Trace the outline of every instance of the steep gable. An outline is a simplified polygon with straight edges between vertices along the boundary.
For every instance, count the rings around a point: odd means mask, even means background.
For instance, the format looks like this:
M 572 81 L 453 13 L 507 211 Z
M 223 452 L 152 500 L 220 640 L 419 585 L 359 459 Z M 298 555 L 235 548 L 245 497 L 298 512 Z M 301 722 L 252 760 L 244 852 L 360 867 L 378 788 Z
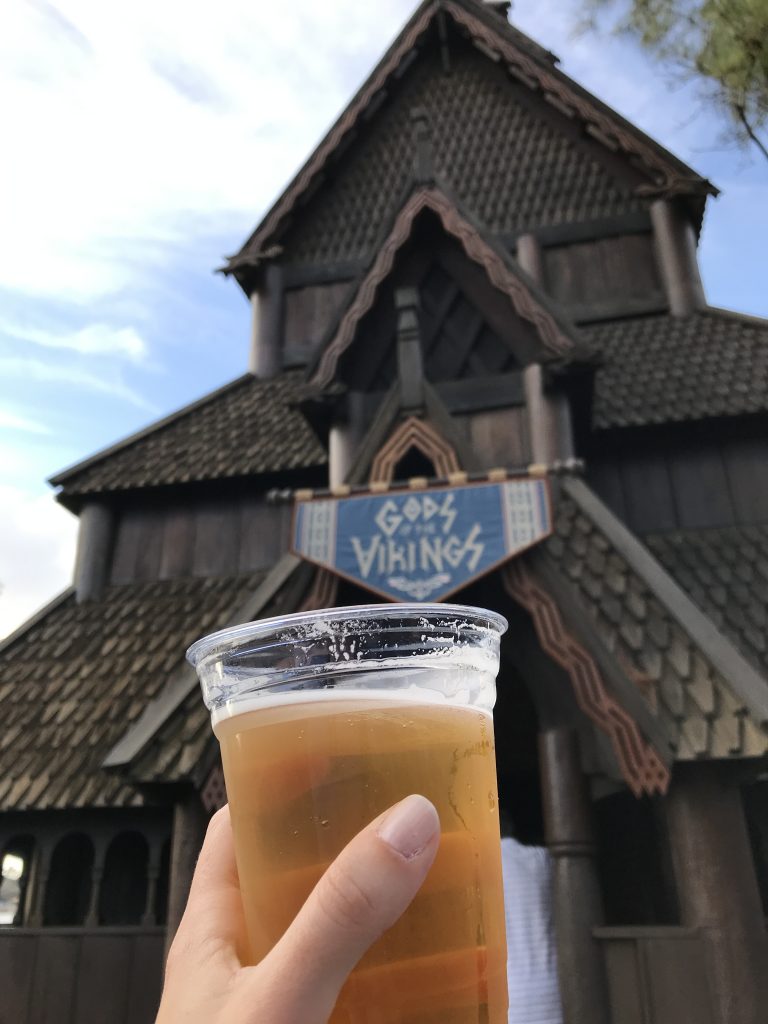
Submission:
M 473 0 L 437 0 L 422 5 L 329 134 L 226 270 L 240 276 L 279 251 L 284 262 L 301 264 L 358 261 L 365 258 L 409 179 L 414 148 L 414 110 L 431 125 L 435 166 L 462 202 L 494 233 L 504 235 L 565 221 L 584 221 L 643 209 L 652 195 L 714 191 L 700 177 L 559 72 L 539 51 L 520 42 L 526 38 Z
M 416 186 L 394 219 L 367 270 L 354 285 L 338 319 L 318 354 L 312 382 L 325 388 L 338 376 L 363 391 L 390 384 L 394 374 L 394 289 L 404 284 L 417 289 L 420 297 L 422 342 L 428 378 L 434 383 L 510 371 L 536 361 L 563 360 L 583 355 L 575 332 L 508 255 L 460 207 L 437 183 Z M 339 375 L 340 359 L 345 366 Z

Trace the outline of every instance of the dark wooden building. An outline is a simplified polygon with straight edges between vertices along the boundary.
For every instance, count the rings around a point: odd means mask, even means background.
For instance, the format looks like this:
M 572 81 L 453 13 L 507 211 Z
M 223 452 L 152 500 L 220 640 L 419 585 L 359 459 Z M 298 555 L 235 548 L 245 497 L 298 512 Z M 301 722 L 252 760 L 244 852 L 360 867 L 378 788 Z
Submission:
M 550 479 L 554 516 L 552 536 L 454 595 L 456 601 L 495 607 L 512 623 L 503 650 L 496 723 L 501 798 L 526 842 L 546 842 L 553 855 L 562 998 L 567 1024 L 763 1024 L 768 1018 L 768 322 L 707 306 L 697 268 L 696 241 L 712 185 L 559 71 L 555 57 L 507 23 L 507 5 L 476 0 L 424 0 L 340 118 L 225 271 L 248 296 L 253 311 L 250 371 L 218 391 L 52 478 L 61 502 L 81 517 L 75 584 L 0 646 L 0 852 L 5 870 L 0 896 L 0 1023 L 149 1024 L 157 1003 L 164 945 L 178 919 L 208 813 L 224 799 L 218 754 L 185 647 L 216 627 L 285 611 L 372 600 L 369 592 L 289 552 L 290 516 L 295 492 L 418 490 L 470 480 Z

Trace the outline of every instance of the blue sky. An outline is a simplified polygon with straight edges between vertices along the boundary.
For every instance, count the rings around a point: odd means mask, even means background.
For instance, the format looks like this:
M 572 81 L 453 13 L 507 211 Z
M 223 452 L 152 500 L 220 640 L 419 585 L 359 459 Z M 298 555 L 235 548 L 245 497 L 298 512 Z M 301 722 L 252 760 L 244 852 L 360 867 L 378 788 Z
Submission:
M 69 582 L 74 549 L 75 519 L 56 505 L 44 478 L 245 371 L 249 329 L 248 307 L 235 283 L 213 273 L 224 255 L 235 251 L 363 79 L 414 6 L 413 0 L 391 0 L 385 5 L 348 0 L 275 4 L 260 0 L 221 0 L 209 5 L 137 0 L 118 9 L 103 0 L 18 0 L 0 13 L 0 91 L 13 100 L 0 108 L 0 136 L 12 158 L 0 168 L 0 637 Z M 627 40 L 571 35 L 579 12 L 576 0 L 517 0 L 512 20 L 561 57 L 563 69 L 718 184 L 725 194 L 708 208 L 701 243 L 702 269 L 710 303 L 768 316 L 764 240 L 768 236 L 767 165 L 718 144 L 724 125 L 692 88 L 672 84 Z

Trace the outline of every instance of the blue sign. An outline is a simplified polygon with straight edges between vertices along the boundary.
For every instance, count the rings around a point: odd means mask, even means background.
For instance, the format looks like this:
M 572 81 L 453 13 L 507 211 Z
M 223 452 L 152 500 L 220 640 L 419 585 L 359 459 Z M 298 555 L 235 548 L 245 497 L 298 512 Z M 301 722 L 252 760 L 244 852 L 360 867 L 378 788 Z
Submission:
M 394 601 L 439 601 L 549 535 L 552 529 L 548 485 L 543 479 L 519 479 L 510 481 L 415 491 L 397 491 L 340 498 L 320 498 L 296 502 L 293 531 L 293 551 L 303 558 L 328 569 Z

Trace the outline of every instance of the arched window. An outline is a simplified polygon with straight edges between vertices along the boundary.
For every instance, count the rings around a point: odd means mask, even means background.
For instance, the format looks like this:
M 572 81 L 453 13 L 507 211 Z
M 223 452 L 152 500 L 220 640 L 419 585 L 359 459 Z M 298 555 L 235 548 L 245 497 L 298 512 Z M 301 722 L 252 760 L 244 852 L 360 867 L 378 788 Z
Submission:
M 44 925 L 75 926 L 84 924 L 90 903 L 94 849 L 91 840 L 83 833 L 72 833 L 61 839 L 54 850 L 51 861 L 44 903 Z
M 26 895 L 34 846 L 34 841 L 31 836 L 19 836 L 12 839 L 5 846 L 0 857 L 0 925 L 19 925 L 24 924 Z
M 143 835 L 137 831 L 121 833 L 113 839 L 107 850 L 99 897 L 99 925 L 140 925 L 146 908 L 148 885 L 148 844 Z

